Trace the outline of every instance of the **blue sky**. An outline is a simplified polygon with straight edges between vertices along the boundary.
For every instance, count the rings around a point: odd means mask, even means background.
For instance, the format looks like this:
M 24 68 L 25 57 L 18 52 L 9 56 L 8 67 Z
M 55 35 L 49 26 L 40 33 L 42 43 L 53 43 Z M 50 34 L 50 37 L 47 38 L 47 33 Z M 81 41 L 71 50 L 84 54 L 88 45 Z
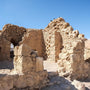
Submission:
M 43 29 L 47 26 L 51 19 L 52 21 L 53 19 L 54 18 L 63 17 L 67 23 L 68 21 L 72 27 L 76 30 L 76 29 L 80 31 L 78 32 L 85 34 L 85 37 L 89 39 L 90 39 L 90 34 L 89 36 L 90 32 L 90 0 L 0 0 L 0 31 L 4 25 L 8 23 L 9 23 L 25 27 L 26 28 L 30 28 Z

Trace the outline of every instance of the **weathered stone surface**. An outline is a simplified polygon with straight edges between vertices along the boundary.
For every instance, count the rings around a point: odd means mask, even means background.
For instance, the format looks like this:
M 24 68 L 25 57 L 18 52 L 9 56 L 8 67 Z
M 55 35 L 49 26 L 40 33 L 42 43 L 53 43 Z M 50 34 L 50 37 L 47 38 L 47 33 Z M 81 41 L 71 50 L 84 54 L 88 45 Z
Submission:
M 43 63 L 43 58 L 41 57 L 37 57 L 36 60 L 36 72 L 43 71 L 44 70 Z
M 56 61 L 55 60 L 58 62 L 58 71 L 60 75 L 65 76 L 71 76 L 73 80 L 74 78 L 78 79 L 83 79 L 89 76 L 89 72 L 88 71 L 89 67 L 84 60 L 84 47 L 85 49 L 84 41 L 85 39 L 83 34 L 79 34 L 79 31 L 77 30 L 73 31 L 73 28 L 69 25 L 70 24 L 66 22 L 61 18 L 56 18 L 58 19 L 54 19 L 52 22 L 51 21 L 48 25 L 44 30 L 43 32 L 44 36 L 45 43 L 46 47 L 47 59 L 48 60 Z M 56 32 L 60 33 L 60 37 L 61 37 L 60 39 L 58 35 L 55 35 L 55 31 Z M 56 59 L 56 57 L 60 57 L 57 60 Z M 87 66 L 88 69 L 86 69 L 86 64 Z M 56 42 L 57 44 L 54 43 Z M 58 48 L 57 46 L 58 44 Z M 59 53 L 56 53 L 57 52 Z
M 3 28 L 1 36 L 5 38 L 7 39 L 5 40 L 7 40 L 14 44 L 14 46 L 18 45 L 18 44 L 22 39 L 23 36 L 26 31 L 26 29 L 25 28 L 14 25 L 10 24 L 6 24 Z
M 38 56 L 46 58 L 45 57 L 45 48 L 43 36 L 42 30 L 31 30 L 30 32 L 29 30 L 23 39 L 21 43 L 27 43 L 27 44 L 31 49 L 32 50 L 37 51 L 38 55 Z

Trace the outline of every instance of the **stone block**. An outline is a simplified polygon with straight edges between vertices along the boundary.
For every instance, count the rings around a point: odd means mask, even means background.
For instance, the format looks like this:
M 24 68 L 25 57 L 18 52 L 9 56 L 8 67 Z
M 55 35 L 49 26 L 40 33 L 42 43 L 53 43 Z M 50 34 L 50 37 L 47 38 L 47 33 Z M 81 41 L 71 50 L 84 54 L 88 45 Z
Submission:
M 37 57 L 36 60 L 36 72 L 43 71 L 44 70 L 43 63 L 43 58 L 41 57 Z

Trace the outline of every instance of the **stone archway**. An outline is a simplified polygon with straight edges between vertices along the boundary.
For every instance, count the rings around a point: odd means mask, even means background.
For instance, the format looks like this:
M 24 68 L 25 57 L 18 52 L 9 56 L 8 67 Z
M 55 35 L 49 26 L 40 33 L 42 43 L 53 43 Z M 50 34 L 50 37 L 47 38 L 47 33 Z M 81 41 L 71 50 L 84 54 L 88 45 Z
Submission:
M 6 24 L 3 28 L 2 33 L 3 34 L 1 34 L 3 38 L 4 38 L 12 43 L 13 43 L 14 46 L 18 45 L 20 41 L 21 41 L 23 36 L 26 31 L 26 29 L 25 28 L 14 25 L 10 24 Z
M 26 29 L 25 28 L 14 25 L 10 24 L 6 24 L 3 28 L 3 29 L 0 36 L 0 45 L 2 50 L 1 51 L 2 55 L 1 53 L 0 58 L 1 56 L 0 61 L 9 60 L 10 60 L 10 47 L 12 43 L 14 45 L 14 47 L 20 44 L 18 43 L 23 40 L 22 39 L 22 38 L 26 31 Z
M 24 34 L 26 31 L 26 29 L 25 28 L 10 24 L 6 24 L 3 28 L 3 29 L 0 36 L 0 54 L 1 52 L 0 57 L 0 69 L 6 69 L 6 68 L 10 69 L 14 68 L 13 60 L 14 56 L 14 50 L 15 46 L 19 45 L 19 42 L 22 41 L 22 38 Z M 13 51 L 11 51 L 11 43 L 13 46 Z

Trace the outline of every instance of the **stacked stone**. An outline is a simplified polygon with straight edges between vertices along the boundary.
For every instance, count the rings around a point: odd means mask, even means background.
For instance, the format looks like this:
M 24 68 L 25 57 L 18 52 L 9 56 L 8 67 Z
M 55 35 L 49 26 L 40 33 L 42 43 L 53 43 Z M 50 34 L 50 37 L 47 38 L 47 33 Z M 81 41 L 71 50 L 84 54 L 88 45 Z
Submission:
M 50 38 L 51 38 L 49 42 L 47 40 L 49 38 L 50 35 L 51 34 L 53 36 L 53 33 L 55 33 L 55 32 L 59 32 L 62 38 L 61 42 L 62 41 L 62 43 L 58 43 L 61 44 L 61 47 L 59 49 L 60 50 L 60 54 L 59 53 L 57 55 L 59 55 L 59 60 L 58 60 L 58 71 L 60 75 L 62 75 L 62 76 L 69 76 L 70 75 L 72 77 L 72 79 L 75 79 L 76 78 L 76 79 L 83 79 L 89 76 L 88 69 L 89 69 L 89 66 L 84 62 L 84 41 L 85 39 L 83 34 L 79 34 L 79 31 L 78 30 L 73 31 L 73 28 L 69 25 L 69 23 L 66 23 L 63 18 L 59 18 L 54 20 L 48 24 L 48 25 L 43 32 L 44 33 L 45 45 L 46 45 L 46 47 L 48 47 L 47 45 L 47 42 L 50 46 L 52 43 L 48 43 L 51 42 L 51 40 L 53 38 L 53 40 L 55 40 L 55 36 Z M 50 49 L 51 47 L 49 47 L 49 49 L 48 48 L 46 48 L 47 54 L 49 58 L 49 56 L 51 56 L 50 59 L 53 60 L 52 58 L 54 58 L 55 57 L 54 54 L 56 54 L 55 52 L 56 52 L 55 49 L 54 49 L 50 51 Z M 55 48 L 57 46 L 55 45 L 55 41 L 53 41 L 53 48 Z M 50 54 L 53 53 L 53 56 Z M 60 40 L 57 41 L 60 42 Z M 50 34 L 49 33 L 50 32 Z M 48 53 L 50 53 L 48 54 Z M 51 58 L 51 57 L 53 57 Z M 56 60 L 54 59 L 54 60 Z M 55 35 L 55 34 L 54 35 Z M 78 66 L 79 66 L 79 67 Z

